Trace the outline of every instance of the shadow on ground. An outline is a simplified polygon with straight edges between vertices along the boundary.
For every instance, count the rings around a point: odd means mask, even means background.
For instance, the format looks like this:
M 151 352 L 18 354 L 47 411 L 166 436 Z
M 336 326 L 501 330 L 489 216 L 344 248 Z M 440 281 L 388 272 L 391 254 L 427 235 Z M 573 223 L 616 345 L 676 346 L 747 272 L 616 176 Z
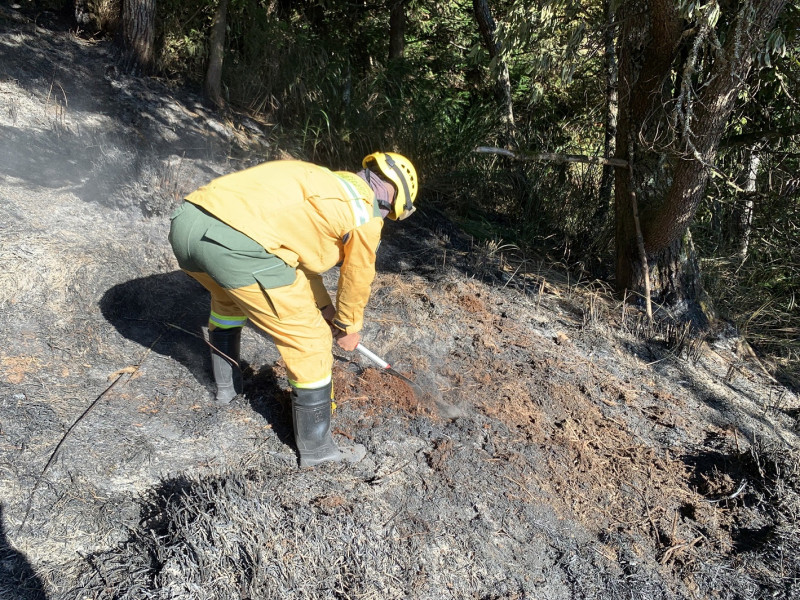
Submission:
M 209 348 L 205 340 L 204 328 L 207 324 L 209 308 L 208 291 L 180 270 L 131 280 L 115 285 L 104 293 L 99 303 L 102 314 L 119 334 L 145 348 L 174 360 L 185 367 L 200 385 L 213 390 Z M 243 389 L 241 397 L 233 402 L 246 402 L 267 421 L 282 443 L 293 447 L 293 435 L 290 411 L 290 395 L 279 383 L 284 379 L 279 372 L 281 367 L 270 364 L 251 364 L 242 359 Z
M 0 597 L 17 600 L 47 600 L 41 580 L 36 574 L 25 556 L 11 546 L 7 538 L 3 518 L 3 507 L 0 503 Z
M 296 451 L 291 413 L 291 400 L 290 393 L 282 388 L 274 366 L 270 365 L 262 365 L 254 367 L 242 361 L 243 381 L 243 396 L 254 411 L 262 416 L 270 425 L 273 432 L 281 443 Z
M 203 328 L 207 323 L 209 307 L 208 293 L 202 286 L 180 271 L 176 271 L 132 280 L 116 285 L 105 292 L 98 304 L 105 318 L 124 337 L 160 354 L 174 359 L 190 371 L 197 381 L 204 385 L 209 382 L 210 359 Z

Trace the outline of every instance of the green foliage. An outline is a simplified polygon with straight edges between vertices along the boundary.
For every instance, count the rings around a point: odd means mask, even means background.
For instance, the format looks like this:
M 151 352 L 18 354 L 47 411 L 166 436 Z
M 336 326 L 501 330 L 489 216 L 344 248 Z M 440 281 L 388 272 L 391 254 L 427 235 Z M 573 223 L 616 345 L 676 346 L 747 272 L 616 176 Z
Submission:
M 503 58 L 512 60 L 517 63 L 522 79 L 529 78 L 535 83 L 530 85 L 534 91 L 531 101 L 545 100 L 547 88 L 556 88 L 563 93 L 579 71 L 595 71 L 599 65 L 592 58 L 602 46 L 603 20 L 603 6 L 601 2 L 585 3 L 563 0 L 533 3 L 517 0 L 510 6 L 507 14 L 498 30 L 503 49 Z
M 200 82 L 204 75 L 208 54 L 208 38 L 214 14 L 215 4 L 206 0 L 159 0 L 156 5 L 160 53 L 159 64 L 160 70 L 169 77 L 180 80 Z
M 800 383 L 800 244 L 800 168 L 796 144 L 793 152 L 765 152 L 757 183 L 757 192 L 749 195 L 727 186 L 721 187 L 711 194 L 696 228 L 699 244 L 705 256 L 704 271 L 707 285 L 722 316 L 734 322 L 752 344 L 771 357 L 796 383 Z M 752 227 L 746 253 L 741 252 L 742 233 L 737 224 L 748 198 L 752 200 Z M 735 161 L 735 153 L 729 150 L 727 160 L 729 166 L 736 162 L 743 166 L 742 161 Z
M 365 154 L 381 147 L 404 152 L 418 165 L 422 181 L 422 202 L 433 203 L 450 212 L 474 237 L 536 248 L 566 263 L 600 266 L 595 272 L 612 272 L 613 210 L 600 200 L 601 167 L 576 164 L 524 163 L 471 151 L 478 145 L 510 146 L 534 152 L 599 155 L 604 152 L 606 98 L 605 57 L 607 34 L 616 32 L 617 24 L 608 19 L 617 9 L 616 1 L 506 0 L 490 3 L 502 52 L 492 62 L 482 45 L 470 3 L 431 3 L 414 0 L 407 4 L 404 58 L 389 62 L 389 5 L 321 1 L 230 0 L 222 91 L 231 107 L 251 113 L 269 126 L 281 153 L 341 168 L 353 168 Z M 797 331 L 797 209 L 785 194 L 798 167 L 789 157 L 800 150 L 784 138 L 763 163 L 749 254 L 743 265 L 736 252 L 736 234 L 719 223 L 729 223 L 745 198 L 725 181 L 739 180 L 745 155 L 739 145 L 720 153 L 719 175 L 695 226 L 695 238 L 706 261 L 717 304 L 753 336 L 778 340 L 777 351 L 787 350 L 785 332 Z M 749 82 L 729 131 L 732 136 L 797 125 L 800 72 L 797 36 L 800 10 L 790 4 L 781 26 L 771 33 L 759 59 L 762 67 Z M 169 76 L 201 83 L 205 74 L 210 29 L 217 3 L 209 0 L 159 0 L 163 70 Z M 680 0 L 677 6 L 688 26 L 703 24 L 724 34 L 730 18 L 716 1 Z M 495 87 L 500 60 L 509 68 L 517 129 L 509 134 Z M 704 84 L 701 73 L 690 82 L 671 81 L 674 86 Z M 697 64 L 713 59 L 712 54 L 697 53 Z
M 708 286 L 722 315 L 734 321 L 754 345 L 778 362 L 789 377 L 800 384 L 800 220 L 800 140 L 797 135 L 784 135 L 800 131 L 800 43 L 798 37 L 800 11 L 797 6 L 788 8 L 779 25 L 780 37 L 773 32 L 768 36 L 766 50 L 772 55 L 769 60 L 760 60 L 764 68 L 754 74 L 731 122 L 730 135 L 719 154 L 718 165 L 725 176 L 715 178 L 698 219 L 695 238 L 706 258 L 704 268 Z M 748 158 L 754 151 L 760 158 L 753 193 L 743 190 L 748 169 Z M 749 199 L 752 203 L 752 223 L 746 253 L 742 253 L 743 232 L 739 224 Z
M 453 164 L 454 153 L 464 155 L 484 133 L 485 109 L 480 119 L 474 116 L 484 102 L 482 89 L 467 82 L 468 52 L 452 45 L 447 52 L 438 51 L 451 44 L 454 29 L 466 36 L 471 29 L 470 17 L 454 4 L 414 7 L 406 29 L 406 58 L 398 64 L 388 64 L 388 10 L 369 10 L 363 5 L 330 2 L 294 4 L 288 14 L 279 14 L 273 5 L 251 0 L 233 0 L 229 9 L 223 88 L 229 103 L 270 120 L 284 149 L 295 155 L 337 166 L 349 166 L 378 147 L 399 148 L 423 164 Z M 160 6 L 164 14 L 164 70 L 200 83 L 203 79 L 207 40 L 215 5 L 202 0 L 187 3 L 170 0 Z
M 514 84 L 514 104 L 518 127 L 516 146 L 536 153 L 602 155 L 604 135 L 605 80 L 603 70 L 604 5 L 600 2 L 580 3 L 569 0 L 542 1 L 534 3 L 516 0 L 499 17 L 498 35 L 503 49 L 502 57 L 508 64 Z M 585 264 L 588 256 L 608 258 L 610 235 L 610 210 L 599 201 L 600 167 L 577 164 L 567 165 L 498 163 L 507 172 L 506 179 L 515 185 L 495 185 L 494 189 L 502 195 L 506 215 L 520 223 L 518 235 L 510 240 L 527 245 L 535 245 L 542 251 L 557 251 L 559 257 Z

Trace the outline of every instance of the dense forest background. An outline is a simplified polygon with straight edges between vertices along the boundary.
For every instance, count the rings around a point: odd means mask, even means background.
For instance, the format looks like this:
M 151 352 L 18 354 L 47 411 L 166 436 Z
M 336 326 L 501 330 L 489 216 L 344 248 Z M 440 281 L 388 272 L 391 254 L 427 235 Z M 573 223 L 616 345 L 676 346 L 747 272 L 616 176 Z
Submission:
M 407 154 L 418 167 L 422 182 L 421 202 L 449 214 L 480 244 L 504 256 L 513 272 L 543 260 L 561 267 L 575 279 L 602 279 L 614 293 L 640 304 L 657 323 L 687 323 L 700 336 L 719 318 L 734 323 L 775 376 L 796 386 L 800 380 L 800 193 L 800 7 L 785 0 L 590 0 L 433 2 L 390 0 L 353 2 L 321 0 L 19 0 L 18 8 L 37 14 L 55 13 L 73 20 L 76 36 L 114 37 L 121 46 L 120 68 L 198 89 L 226 115 L 248 115 L 275 141 L 264 157 L 294 156 L 338 168 L 351 168 L 374 149 L 387 148 Z

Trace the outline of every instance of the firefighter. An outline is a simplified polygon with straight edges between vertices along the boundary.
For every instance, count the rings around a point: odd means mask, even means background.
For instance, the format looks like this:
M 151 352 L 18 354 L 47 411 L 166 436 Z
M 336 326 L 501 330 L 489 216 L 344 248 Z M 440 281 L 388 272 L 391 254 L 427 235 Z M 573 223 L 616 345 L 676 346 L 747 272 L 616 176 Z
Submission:
M 301 467 L 328 461 L 358 462 L 366 454 L 363 445 L 337 446 L 331 435 L 333 338 L 344 351 L 353 351 L 359 343 L 364 313 L 375 272 L 375 260 L 384 219 L 403 220 L 412 214 L 419 183 L 412 163 L 401 154 L 377 152 L 364 157 L 359 173 L 335 171 L 306 162 L 293 160 L 272 161 L 218 178 L 188 195 L 172 216 L 169 239 L 180 267 L 211 293 L 211 307 L 208 327 L 217 403 L 228 404 L 241 390 L 241 374 L 238 367 L 241 331 L 248 319 L 274 340 L 285 364 L 291 389 L 293 426 Z M 323 284 L 321 274 L 341 263 L 335 305 Z

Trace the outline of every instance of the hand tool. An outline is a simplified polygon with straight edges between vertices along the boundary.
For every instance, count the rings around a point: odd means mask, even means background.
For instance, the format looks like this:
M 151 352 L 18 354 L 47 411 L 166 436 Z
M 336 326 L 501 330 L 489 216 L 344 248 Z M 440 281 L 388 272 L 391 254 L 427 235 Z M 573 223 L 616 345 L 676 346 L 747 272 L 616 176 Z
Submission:
M 444 401 L 436 393 L 436 397 L 429 392 L 424 392 L 422 388 L 416 383 L 392 368 L 391 365 L 359 343 L 356 348 L 359 353 L 377 365 L 383 370 L 399 378 L 408 383 L 418 401 L 424 402 L 437 412 L 439 416 L 450 419 L 454 419 L 465 416 L 466 413 L 460 408 Z
M 390 364 L 359 343 L 355 349 L 366 358 L 370 360 L 387 372 L 403 380 L 411 386 L 418 398 L 423 396 L 423 392 L 419 385 L 405 376 L 393 369 Z

